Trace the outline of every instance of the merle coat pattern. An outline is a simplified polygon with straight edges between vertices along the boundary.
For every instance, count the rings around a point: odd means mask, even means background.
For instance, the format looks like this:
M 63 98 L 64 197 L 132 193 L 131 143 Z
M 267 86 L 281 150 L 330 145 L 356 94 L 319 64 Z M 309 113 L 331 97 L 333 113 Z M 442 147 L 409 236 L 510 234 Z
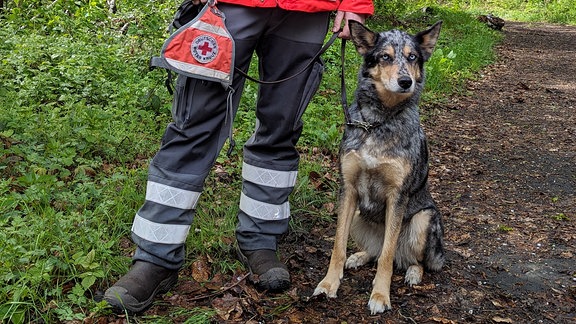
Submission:
M 314 295 L 325 294 L 329 297 L 335 297 L 344 273 L 344 268 L 356 268 L 377 259 L 377 272 L 373 282 L 373 288 L 368 305 L 372 315 L 391 309 L 390 288 L 393 266 L 405 270 L 405 282 L 410 286 L 421 282 L 424 270 L 437 271 L 444 265 L 443 230 L 441 216 L 429 191 L 427 179 L 428 175 L 428 150 L 425 135 L 420 125 L 418 105 L 425 78 L 423 66 L 433 52 L 441 27 L 441 22 L 413 36 L 397 30 L 377 33 L 371 31 L 359 22 L 349 21 L 352 41 L 358 51 L 364 58 L 354 102 L 349 109 L 349 120 L 345 129 L 340 150 L 340 162 L 341 182 L 337 230 L 330 263 L 326 276 L 317 286 Z M 346 259 L 346 247 L 349 234 L 361 250 Z

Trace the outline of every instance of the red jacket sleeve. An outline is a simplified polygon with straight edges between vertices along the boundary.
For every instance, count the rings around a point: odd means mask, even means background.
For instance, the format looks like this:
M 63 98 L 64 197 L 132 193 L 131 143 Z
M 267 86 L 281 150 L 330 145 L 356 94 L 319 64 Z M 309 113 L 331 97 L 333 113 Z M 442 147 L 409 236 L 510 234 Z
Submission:
M 228 3 L 251 7 L 256 7 L 269 8 L 278 6 L 286 10 L 290 10 L 308 12 L 317 12 L 338 10 L 362 14 L 372 15 L 374 12 L 373 0 L 288 0 L 219 0 L 219 2 Z
M 342 11 L 351 12 L 358 14 L 362 14 L 373 15 L 374 13 L 374 6 L 372 0 L 342 0 L 338 8 L 338 10 Z

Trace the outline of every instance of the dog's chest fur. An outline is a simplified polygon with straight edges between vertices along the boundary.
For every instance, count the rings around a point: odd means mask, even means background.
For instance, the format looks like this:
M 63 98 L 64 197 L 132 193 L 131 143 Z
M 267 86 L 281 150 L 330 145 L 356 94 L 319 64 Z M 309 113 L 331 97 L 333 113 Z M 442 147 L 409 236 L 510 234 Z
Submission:
M 341 150 L 341 167 L 346 169 L 344 181 L 354 186 L 357 192 L 359 209 L 362 217 L 376 223 L 383 223 L 386 206 L 385 202 L 389 196 L 401 194 L 412 177 L 410 176 L 415 168 L 426 168 L 425 163 L 422 159 L 422 150 L 426 150 L 424 142 L 424 134 L 419 123 L 419 116 L 416 106 L 396 114 L 393 118 L 380 121 L 377 127 L 367 130 L 356 127 L 348 127 L 344 134 Z
M 359 168 L 364 173 L 369 173 L 373 171 L 378 173 L 382 173 L 382 167 L 389 165 L 405 165 L 404 168 L 409 166 L 413 161 L 417 160 L 421 152 L 424 135 L 419 123 L 419 115 L 416 107 L 401 112 L 392 118 L 388 119 L 381 119 L 374 128 L 367 130 L 360 127 L 350 126 L 345 130 L 341 146 L 341 159 L 351 153 L 355 154 L 358 158 Z

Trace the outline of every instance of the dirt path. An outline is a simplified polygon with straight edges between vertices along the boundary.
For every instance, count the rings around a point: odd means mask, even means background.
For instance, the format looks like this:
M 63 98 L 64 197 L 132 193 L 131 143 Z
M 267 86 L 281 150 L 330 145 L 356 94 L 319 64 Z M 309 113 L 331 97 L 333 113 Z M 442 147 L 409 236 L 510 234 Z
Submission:
M 427 128 L 433 147 L 434 190 L 445 215 L 447 231 L 446 239 L 450 260 L 446 274 L 440 276 L 441 298 L 435 300 L 442 316 L 456 321 L 489 322 L 497 317 L 520 323 L 576 323 L 576 264 L 575 260 L 576 232 L 576 66 L 573 62 L 576 57 L 576 28 L 541 24 L 535 25 L 508 23 L 504 30 L 506 39 L 498 49 L 499 61 L 486 70 L 482 79 L 469 85 L 470 96 L 453 99 L 452 110 L 441 109 Z
M 285 294 L 271 296 L 258 292 L 244 281 L 233 283 L 234 278 L 214 278 L 211 284 L 202 286 L 184 276 L 172 294 L 164 296 L 164 302 L 157 303 L 145 315 L 169 315 L 178 323 L 190 318 L 181 310 L 203 307 L 217 310 L 222 322 L 263 323 L 576 323 L 576 62 L 576 27 L 509 23 L 504 27 L 505 41 L 498 47 L 499 61 L 484 71 L 482 78 L 468 84 L 468 96 L 451 98 L 448 104 L 427 109 L 434 114 L 424 124 L 429 138 L 432 158 L 430 179 L 433 193 L 444 216 L 446 230 L 447 266 L 440 273 L 426 274 L 421 286 L 407 288 L 400 273 L 394 276 L 392 287 L 392 312 L 370 317 L 367 305 L 375 268 L 347 271 L 337 299 L 309 298 L 327 266 L 334 233 L 334 223 L 308 224 L 310 232 L 290 233 L 281 244 L 282 257 L 287 260 L 293 277 L 293 289 Z M 301 220 L 307 222 L 314 218 L 302 215 Z

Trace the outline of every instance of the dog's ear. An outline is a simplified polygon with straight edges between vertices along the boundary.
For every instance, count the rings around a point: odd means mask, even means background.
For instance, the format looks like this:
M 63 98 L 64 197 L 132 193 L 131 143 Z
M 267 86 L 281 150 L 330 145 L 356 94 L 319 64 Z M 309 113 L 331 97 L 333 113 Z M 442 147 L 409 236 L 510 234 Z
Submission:
M 419 45 L 422 51 L 424 61 L 428 60 L 432 54 L 436 44 L 441 29 L 442 21 L 438 21 L 430 28 L 415 35 L 415 38 Z
M 361 23 L 357 21 L 353 20 L 348 20 L 348 24 L 350 31 L 351 39 L 356 48 L 357 52 L 362 55 L 365 55 L 369 50 L 373 48 L 376 42 L 377 38 L 377 34 L 373 32 L 366 27 Z

